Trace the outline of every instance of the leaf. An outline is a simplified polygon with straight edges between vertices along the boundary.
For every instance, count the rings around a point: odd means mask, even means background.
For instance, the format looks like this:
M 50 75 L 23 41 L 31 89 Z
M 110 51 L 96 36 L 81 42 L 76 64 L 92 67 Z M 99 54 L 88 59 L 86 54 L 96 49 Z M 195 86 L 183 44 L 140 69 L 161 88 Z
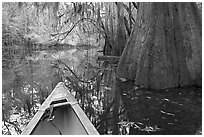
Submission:
M 113 89 L 110 87 L 104 87 L 105 90 L 107 90 L 111 91 Z
M 128 80 L 124 78 L 119 78 L 121 82 L 124 82 Z

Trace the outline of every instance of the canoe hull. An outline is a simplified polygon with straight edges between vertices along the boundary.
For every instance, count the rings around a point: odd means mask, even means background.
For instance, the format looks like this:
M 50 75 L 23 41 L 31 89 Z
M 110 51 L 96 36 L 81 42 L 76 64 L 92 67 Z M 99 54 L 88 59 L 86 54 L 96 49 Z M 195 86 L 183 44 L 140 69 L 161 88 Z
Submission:
M 67 106 L 62 106 L 55 109 L 54 114 L 55 118 L 51 121 L 47 121 L 47 119 L 41 119 L 40 121 L 34 129 L 31 134 L 34 135 L 61 135 L 59 134 L 66 135 L 88 135 L 88 134 L 81 123 L 79 119 L 74 111 L 70 106 L 66 105 Z
M 28 125 L 22 133 L 22 135 L 99 135 L 99 134 L 95 128 L 89 120 L 79 105 L 74 97 L 73 97 L 64 84 L 64 83 L 60 82 L 55 88 L 51 94 L 48 97 L 39 109 L 38 111 L 29 123 Z

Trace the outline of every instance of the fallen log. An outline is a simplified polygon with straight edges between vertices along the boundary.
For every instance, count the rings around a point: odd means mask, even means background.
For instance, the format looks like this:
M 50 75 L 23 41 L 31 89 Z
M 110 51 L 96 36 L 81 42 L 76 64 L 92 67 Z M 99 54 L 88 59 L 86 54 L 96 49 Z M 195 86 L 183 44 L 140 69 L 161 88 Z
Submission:
M 98 59 L 96 60 L 101 61 L 107 61 L 115 63 L 118 63 L 120 59 L 120 57 L 118 56 L 98 56 Z

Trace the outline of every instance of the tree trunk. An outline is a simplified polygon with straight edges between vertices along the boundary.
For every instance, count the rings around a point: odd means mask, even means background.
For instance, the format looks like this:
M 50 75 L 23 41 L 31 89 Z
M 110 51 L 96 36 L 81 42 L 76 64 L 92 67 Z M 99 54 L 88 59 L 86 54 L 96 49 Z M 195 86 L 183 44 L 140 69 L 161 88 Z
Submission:
M 161 89 L 173 87 L 177 87 L 187 85 L 196 85 L 201 86 L 202 80 L 202 50 L 201 46 L 202 40 L 202 32 L 201 17 L 198 11 L 196 3 L 140 3 L 140 8 L 138 12 L 137 22 L 124 51 L 118 66 L 117 75 L 122 78 L 129 80 L 134 80 L 136 85 L 140 87 L 154 89 Z
M 118 22 L 117 28 L 117 32 L 114 44 L 112 51 L 112 55 L 117 56 L 121 56 L 122 53 L 124 49 L 126 42 L 126 35 L 125 31 L 124 16 L 123 3 L 119 2 L 117 2 L 117 7 L 118 17 L 117 24 Z M 118 127 L 119 117 L 117 116 L 119 112 L 120 100 L 120 88 L 118 88 L 118 82 L 115 77 L 114 80 L 113 86 L 114 86 L 112 93 L 113 92 L 115 93 L 114 104 L 113 117 L 115 117 L 114 120 L 113 125 L 114 123 L 113 134 L 116 135 L 119 133 Z
M 121 56 L 122 53 L 124 49 L 126 42 L 126 34 L 124 20 L 124 14 L 123 3 L 119 2 L 117 2 L 117 13 L 118 15 L 117 24 L 118 22 L 117 27 L 117 31 L 115 40 L 114 45 L 112 51 L 112 55 L 117 56 Z
M 113 127 L 113 135 L 118 135 L 119 133 L 119 129 L 118 124 L 119 120 L 119 116 L 117 116 L 119 112 L 120 102 L 120 92 L 117 86 L 118 84 L 117 85 L 117 81 L 118 80 L 114 79 L 113 86 L 113 91 L 115 92 L 114 103 L 113 118 L 114 116 Z
M 155 104 L 146 100 L 141 103 L 142 97 L 140 98 L 136 95 L 141 91 L 141 93 L 150 93 L 140 90 L 137 93 L 136 90 L 129 90 L 125 88 L 129 83 L 132 88 L 135 85 L 140 88 L 144 88 L 153 89 L 151 91 L 155 91 L 155 98 L 158 102 L 162 99 L 159 99 L 160 95 L 156 93 L 156 89 L 161 89 L 191 85 L 196 85 L 201 86 L 202 80 L 202 49 L 201 45 L 202 41 L 202 34 L 201 17 L 198 11 L 196 3 L 140 3 L 136 24 L 124 50 L 119 62 L 117 72 L 117 78 L 122 81 L 116 85 L 123 95 L 123 101 L 128 114 L 129 120 L 132 122 L 138 122 L 138 120 L 143 120 L 144 117 L 147 118 L 146 116 L 151 113 L 155 113 L 152 121 L 151 122 L 161 118 L 160 111 L 160 107 L 154 108 Z M 131 134 L 140 134 L 141 132 L 135 128 L 131 128 Z M 172 133 L 180 133 L 177 128 Z M 148 125 L 151 120 L 146 119 Z M 187 114 L 182 112 L 183 117 Z M 195 117 L 195 114 L 200 112 L 192 113 Z M 134 85 L 130 83 L 132 82 L 136 83 Z M 185 129 L 187 134 L 189 132 Z M 166 129 L 169 130 L 171 133 L 171 129 Z M 166 92 L 171 93 L 172 91 Z M 153 108 L 150 112 L 149 110 Z M 190 110 L 186 109 L 190 112 Z
M 27 102 L 28 109 L 32 109 L 34 113 L 34 85 L 33 72 L 33 64 L 32 60 L 29 60 L 30 74 L 30 81 L 31 95 L 31 108 L 28 104 Z M 30 112 L 29 113 L 30 115 Z

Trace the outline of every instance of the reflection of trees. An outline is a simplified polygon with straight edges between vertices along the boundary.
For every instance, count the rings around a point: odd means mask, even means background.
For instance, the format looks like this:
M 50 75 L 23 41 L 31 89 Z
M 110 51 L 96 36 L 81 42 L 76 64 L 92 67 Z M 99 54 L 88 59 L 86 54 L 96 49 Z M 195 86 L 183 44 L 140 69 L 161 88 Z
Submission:
M 25 125 L 33 115 L 38 107 L 47 97 L 59 81 L 64 81 L 69 89 L 76 97 L 84 111 L 101 134 L 105 134 L 109 133 L 116 134 L 120 132 L 118 128 L 118 122 L 122 120 L 128 120 L 125 110 L 124 112 L 123 102 L 120 96 L 121 92 L 124 88 L 120 81 L 125 83 L 126 87 L 133 85 L 135 80 L 136 74 L 138 72 L 137 80 L 147 75 L 139 72 L 138 70 L 145 71 L 141 66 L 146 59 L 154 62 L 154 58 L 150 53 L 156 55 L 156 51 L 152 50 L 155 45 L 149 46 L 142 46 L 143 43 L 152 43 L 148 35 L 151 35 L 151 40 L 155 36 L 161 37 L 157 33 L 149 32 L 148 27 L 151 31 L 151 16 L 156 12 L 144 16 L 142 11 L 146 11 L 144 4 L 132 2 L 130 3 L 122 3 L 118 2 L 112 3 L 97 3 L 91 2 L 61 3 L 57 2 L 53 3 L 33 2 L 35 3 L 3 3 L 2 17 L 2 42 L 3 100 L 3 104 L 4 116 L 4 121 L 10 122 L 10 116 L 17 112 L 19 115 L 26 114 L 22 117 L 23 124 L 16 124 L 19 128 L 18 132 L 23 129 L 21 125 Z M 54 56 L 59 52 L 75 48 L 74 54 L 65 52 L 65 55 Z M 153 74 L 149 70 L 150 85 L 158 80 L 151 80 Z M 6 123 L 5 128 L 9 132 L 9 125 Z M 142 43 L 138 48 L 134 43 Z M 139 29 L 143 24 L 148 26 Z M 197 37 L 197 43 L 199 43 L 199 37 Z M 147 6 L 148 11 L 152 8 Z M 125 48 L 127 39 L 129 41 Z M 188 7 L 184 9 L 188 12 Z M 181 18 L 186 20 L 186 16 Z M 199 24 L 199 19 L 195 24 Z M 192 16 L 197 14 L 195 11 Z M 202 5 L 199 4 L 200 10 Z

